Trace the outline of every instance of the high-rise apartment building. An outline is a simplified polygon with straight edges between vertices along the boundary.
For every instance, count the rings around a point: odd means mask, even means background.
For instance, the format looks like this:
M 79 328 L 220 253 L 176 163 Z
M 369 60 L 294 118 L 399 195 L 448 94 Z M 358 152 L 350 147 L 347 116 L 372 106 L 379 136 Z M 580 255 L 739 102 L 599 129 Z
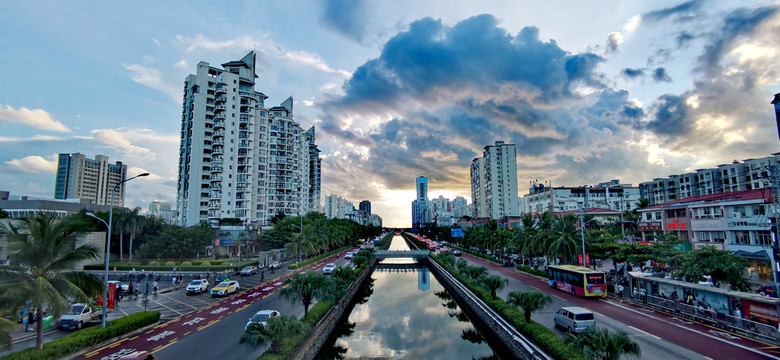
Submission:
M 365 214 L 366 216 L 371 215 L 371 202 L 367 200 L 364 200 L 359 203 L 359 210 Z
M 416 198 L 412 203 L 412 228 L 418 228 L 424 226 L 430 223 L 430 220 L 428 216 L 428 200 L 427 196 L 428 190 L 428 184 L 427 177 L 421 176 L 416 179 Z
M 472 212 L 474 218 L 480 218 L 501 219 L 507 216 L 519 216 L 516 153 L 516 148 L 514 144 L 507 144 L 502 141 L 496 141 L 494 145 L 484 146 L 483 157 L 474 159 L 470 167 L 473 208 Z
M 68 199 L 80 199 L 90 201 L 97 205 L 110 205 L 112 193 L 115 186 L 126 179 L 127 166 L 119 162 L 111 165 L 108 161 L 108 157 L 104 155 L 96 155 L 94 160 L 86 158 L 84 154 L 76 153 L 71 154 L 64 153 L 59 154 L 54 198 L 63 200 Z M 125 184 L 121 183 L 114 195 L 114 206 L 124 207 Z
M 290 97 L 279 106 L 266 108 L 265 101 L 268 97 L 254 88 L 256 77 L 254 52 L 250 52 L 240 60 L 223 63 L 222 68 L 212 67 L 206 62 L 198 62 L 196 74 L 188 75 L 184 84 L 177 197 L 178 223 L 188 227 L 205 221 L 216 227 L 222 219 L 240 219 L 244 224 L 262 227 L 270 225 L 270 219 L 281 212 L 292 217 L 319 210 L 320 182 L 320 169 L 319 152 L 314 142 L 314 128 L 304 131 L 293 118 L 293 101 Z

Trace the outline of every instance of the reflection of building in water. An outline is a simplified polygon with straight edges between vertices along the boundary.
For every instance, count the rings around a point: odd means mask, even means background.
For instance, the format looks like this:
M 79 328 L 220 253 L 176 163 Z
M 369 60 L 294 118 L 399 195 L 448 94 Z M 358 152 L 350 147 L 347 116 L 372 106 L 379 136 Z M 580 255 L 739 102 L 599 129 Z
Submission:
M 427 268 L 422 268 L 418 269 L 418 289 L 422 291 L 428 291 L 430 288 L 430 272 L 428 268 L 426 267 Z

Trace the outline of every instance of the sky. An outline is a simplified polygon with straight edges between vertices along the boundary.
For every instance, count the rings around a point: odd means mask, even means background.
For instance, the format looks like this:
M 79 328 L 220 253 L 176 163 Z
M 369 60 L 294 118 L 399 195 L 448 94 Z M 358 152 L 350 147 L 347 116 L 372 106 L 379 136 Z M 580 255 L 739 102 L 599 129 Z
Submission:
M 0 21 L 0 188 L 14 195 L 53 198 L 57 154 L 81 152 L 91 158 L 100 153 L 128 165 L 128 176 L 149 172 L 150 176 L 127 182 L 126 206 L 146 209 L 151 201 L 175 202 L 183 82 L 201 60 L 215 66 L 257 52 L 257 90 L 269 96 L 265 106 L 280 105 L 289 95 L 295 99 L 294 118 L 304 129 L 314 125 L 322 159 L 322 195 L 337 194 L 356 204 L 367 199 L 386 226 L 410 226 L 416 177 L 427 176 L 430 198 L 462 196 L 470 200 L 469 163 L 497 140 L 517 145 L 519 197 L 527 193 L 531 181 L 550 182 L 554 186 L 582 186 L 616 179 L 637 186 L 640 182 L 775 153 L 780 147 L 771 100 L 780 87 L 780 1 L 491 1 L 413 0 L 379 1 L 351 0 L 231 1 L 228 6 L 206 1 L 65 2 L 44 0 L 4 3 Z

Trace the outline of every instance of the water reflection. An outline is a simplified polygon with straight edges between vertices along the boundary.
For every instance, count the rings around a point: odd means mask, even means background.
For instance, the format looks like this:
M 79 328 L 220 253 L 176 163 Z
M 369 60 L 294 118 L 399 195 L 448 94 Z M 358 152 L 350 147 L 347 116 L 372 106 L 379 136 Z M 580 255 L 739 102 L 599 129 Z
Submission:
M 372 275 L 373 284 L 370 297 L 365 303 L 356 304 L 347 318 L 342 319 L 344 326 L 339 328 L 343 334 L 326 353 L 320 354 L 321 359 L 449 359 L 476 358 L 489 359 L 494 357 L 491 349 L 473 327 L 435 277 L 428 276 L 421 279 L 420 273 L 429 274 L 429 270 L 424 265 L 411 265 L 408 271 L 375 271 Z

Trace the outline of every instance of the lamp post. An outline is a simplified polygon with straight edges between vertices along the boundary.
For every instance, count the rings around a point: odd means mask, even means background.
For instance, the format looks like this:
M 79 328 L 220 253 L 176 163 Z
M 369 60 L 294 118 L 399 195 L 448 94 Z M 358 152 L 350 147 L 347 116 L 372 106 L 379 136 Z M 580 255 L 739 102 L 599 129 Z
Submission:
M 114 197 L 115 192 L 121 184 L 139 177 L 144 177 L 150 175 L 149 173 L 143 173 L 121 181 L 114 186 L 111 193 L 111 198 L 109 214 L 109 220 L 107 225 L 108 231 L 104 257 L 105 262 L 103 294 L 103 306 L 101 323 L 101 327 L 105 328 L 107 308 L 108 284 L 109 258 L 109 254 L 112 218 L 113 211 Z M 97 218 L 93 214 L 91 217 Z

